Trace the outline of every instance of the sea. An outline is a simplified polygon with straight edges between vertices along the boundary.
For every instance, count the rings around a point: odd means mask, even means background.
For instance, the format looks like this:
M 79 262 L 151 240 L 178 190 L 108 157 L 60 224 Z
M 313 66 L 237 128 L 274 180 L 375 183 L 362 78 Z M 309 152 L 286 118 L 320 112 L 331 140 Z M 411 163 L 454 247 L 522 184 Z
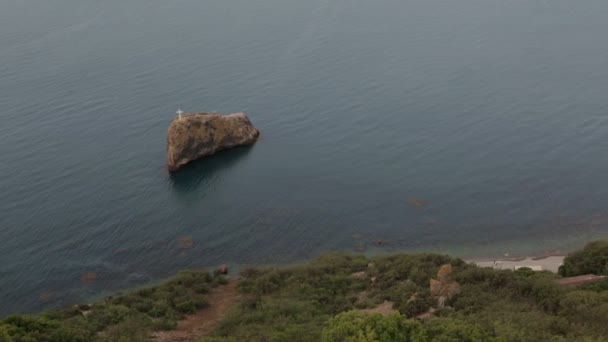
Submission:
M 566 253 L 608 233 L 608 1 L 602 0 L 169 0 L 0 0 L 0 315 L 35 312 L 93 301 L 122 291 L 157 283 L 184 269 L 211 269 L 227 263 L 234 273 L 247 266 L 296 264 L 329 252 L 375 255 L 390 253 L 439 252 L 466 258 L 537 256 Z M 166 132 L 178 109 L 188 112 L 245 112 L 262 134 L 258 143 L 194 162 L 174 175 L 166 170 Z

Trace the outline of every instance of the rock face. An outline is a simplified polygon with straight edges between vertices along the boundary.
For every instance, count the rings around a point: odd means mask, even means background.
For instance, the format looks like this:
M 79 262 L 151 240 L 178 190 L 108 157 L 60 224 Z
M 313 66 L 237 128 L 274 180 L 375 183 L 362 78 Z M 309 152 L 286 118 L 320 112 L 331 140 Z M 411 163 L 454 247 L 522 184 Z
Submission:
M 449 263 L 440 267 L 437 276 L 438 279 L 430 279 L 430 291 L 433 298 L 437 300 L 437 304 L 440 309 L 445 306 L 446 301 L 451 299 L 459 293 L 460 293 L 460 286 L 457 282 L 452 280 L 452 267 Z
M 256 142 L 259 136 L 259 132 L 244 113 L 238 113 L 223 115 L 213 113 L 182 114 L 182 118 L 176 117 L 171 123 L 168 130 L 167 147 L 167 159 L 169 171 L 175 172 L 191 161 L 212 155 L 219 151 L 245 145 L 250 145 Z

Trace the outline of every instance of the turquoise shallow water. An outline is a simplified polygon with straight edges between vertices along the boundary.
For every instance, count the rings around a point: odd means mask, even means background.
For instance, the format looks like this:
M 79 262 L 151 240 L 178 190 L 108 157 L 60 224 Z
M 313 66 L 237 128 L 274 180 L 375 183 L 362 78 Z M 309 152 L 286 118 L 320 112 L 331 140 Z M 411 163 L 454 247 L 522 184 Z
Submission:
M 177 1 L 140 0 L 0 0 L 0 314 L 34 311 L 65 305 L 162 279 L 181 269 L 229 264 L 287 263 L 311 258 L 326 251 L 363 249 L 370 254 L 403 251 L 439 251 L 464 256 L 530 254 L 571 250 L 591 238 L 608 235 L 608 161 L 605 157 L 608 138 L 608 46 L 606 42 L 608 2 L 601 0 L 469 0 L 453 1 L 415 0 L 347 1 L 343 0 Z M 190 111 L 246 112 L 264 135 L 255 147 L 231 151 L 194 164 L 172 177 L 164 170 L 166 129 L 177 107 Z M 81 278 L 88 271 L 96 274 L 94 283 L 84 284 Z M 407 203 L 418 198 L 420 208 Z

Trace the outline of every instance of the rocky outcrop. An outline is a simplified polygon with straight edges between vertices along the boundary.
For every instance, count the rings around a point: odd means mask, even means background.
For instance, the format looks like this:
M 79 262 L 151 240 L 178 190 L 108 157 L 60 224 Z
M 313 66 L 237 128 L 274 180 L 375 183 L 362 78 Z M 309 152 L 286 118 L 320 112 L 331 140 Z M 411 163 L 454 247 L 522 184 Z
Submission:
M 178 170 L 191 161 L 212 155 L 219 151 L 245 145 L 250 145 L 256 142 L 259 136 L 259 132 L 244 113 L 237 113 L 226 115 L 222 115 L 214 113 L 196 113 L 192 114 L 184 114 L 181 118 L 177 117 L 172 121 L 168 130 L 167 147 L 167 159 L 169 171 L 173 172 Z
M 222 264 L 216 269 L 214 273 L 217 275 L 224 275 L 228 274 L 229 268 L 226 264 Z
M 452 267 L 450 264 L 442 265 L 437 274 L 437 279 L 430 279 L 430 291 L 433 298 L 437 300 L 437 306 L 440 308 L 444 307 L 446 302 L 456 296 L 460 291 L 460 286 L 457 282 L 452 280 Z

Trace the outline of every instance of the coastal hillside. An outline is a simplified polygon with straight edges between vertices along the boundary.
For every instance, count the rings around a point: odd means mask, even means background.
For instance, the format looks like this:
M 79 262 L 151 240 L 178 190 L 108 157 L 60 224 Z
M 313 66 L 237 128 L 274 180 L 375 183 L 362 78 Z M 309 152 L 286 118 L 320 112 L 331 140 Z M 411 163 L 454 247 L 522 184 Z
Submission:
M 306 264 L 282 268 L 255 268 L 242 270 L 238 280 L 202 271 L 186 271 L 162 285 L 108 298 L 102 302 L 33 315 L 9 316 L 0 321 L 0 341 L 206 341 L 217 342 L 240 341 L 413 341 L 417 342 L 434 341 L 584 341 L 593 342 L 608 341 L 608 279 L 595 276 L 570 286 L 566 278 L 588 274 L 608 274 L 608 241 L 597 241 L 566 257 L 559 274 L 533 271 L 525 268 L 514 271 L 479 267 L 449 256 L 433 254 L 399 255 L 376 257 L 330 254 Z

